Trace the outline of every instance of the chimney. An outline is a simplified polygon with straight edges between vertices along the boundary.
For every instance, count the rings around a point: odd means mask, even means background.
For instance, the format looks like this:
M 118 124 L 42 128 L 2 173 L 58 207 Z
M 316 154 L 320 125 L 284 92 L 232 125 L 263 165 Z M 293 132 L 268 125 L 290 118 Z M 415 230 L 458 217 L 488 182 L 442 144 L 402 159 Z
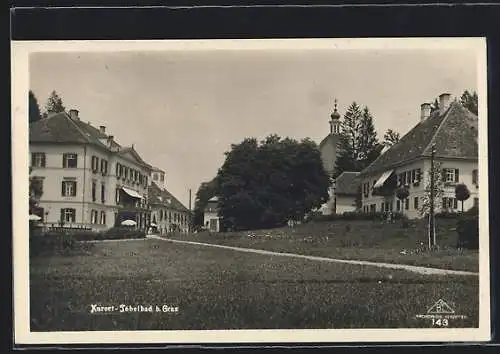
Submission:
M 421 104 L 421 113 L 420 120 L 423 121 L 429 117 L 430 116 L 431 108 L 431 104 L 429 103 L 425 103 Z
M 446 111 L 449 105 L 451 95 L 448 93 L 442 93 L 439 97 L 439 113 L 442 114 Z
M 100 132 L 104 134 L 105 134 L 105 131 L 106 127 L 101 125 L 99 128 Z
M 72 119 L 79 119 L 79 111 L 75 109 L 71 109 L 70 111 L 69 109 L 69 114 Z

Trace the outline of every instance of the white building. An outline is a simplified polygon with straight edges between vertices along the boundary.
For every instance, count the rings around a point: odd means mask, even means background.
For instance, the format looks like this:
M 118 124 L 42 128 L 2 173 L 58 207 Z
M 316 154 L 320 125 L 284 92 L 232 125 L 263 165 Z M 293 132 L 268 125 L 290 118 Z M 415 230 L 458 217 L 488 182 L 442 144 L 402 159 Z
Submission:
M 145 229 L 149 222 L 149 211 L 147 207 L 147 190 L 151 166 L 144 161 L 133 147 L 123 147 L 115 141 L 113 136 L 107 134 L 105 126 L 96 127 L 82 121 L 77 110 L 71 110 L 67 113 L 63 111 L 29 124 L 29 144 L 32 171 L 30 177 L 41 180 L 43 192 L 39 204 L 41 208 L 40 213 L 44 223 L 69 227 L 83 227 L 99 230 L 109 228 L 126 219 L 136 220 L 138 228 Z
M 218 214 L 218 209 L 217 207 L 218 199 L 215 195 L 215 197 L 210 198 L 204 210 L 204 227 L 210 231 L 215 232 L 220 232 L 220 220 Z
M 443 183 L 442 194 L 437 202 L 439 206 L 437 213 L 444 210 L 453 211 L 461 210 L 461 206 L 455 197 L 455 186 L 460 183 L 466 185 L 470 192 L 470 197 L 464 204 L 465 211 L 478 203 L 478 117 L 466 109 L 456 100 L 451 100 L 449 94 L 445 93 L 439 96 L 439 109 L 431 113 L 431 106 L 428 102 L 421 105 L 420 120 L 400 141 L 378 157 L 375 161 L 359 174 L 362 191 L 362 208 L 364 212 L 379 212 L 392 211 L 401 212 L 411 218 L 417 218 L 422 216 L 420 212 L 425 195 L 425 187 L 429 180 L 431 165 L 431 152 L 434 145 L 434 160 L 441 170 L 441 179 Z M 409 197 L 405 200 L 401 201 L 396 198 L 396 189 L 405 184 L 409 190 Z

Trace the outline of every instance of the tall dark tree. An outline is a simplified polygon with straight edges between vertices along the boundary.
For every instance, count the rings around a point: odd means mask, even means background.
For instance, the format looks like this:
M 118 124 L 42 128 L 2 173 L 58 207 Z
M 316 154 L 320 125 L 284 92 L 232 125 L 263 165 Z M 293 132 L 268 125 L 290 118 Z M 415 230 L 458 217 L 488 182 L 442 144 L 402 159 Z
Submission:
M 40 120 L 42 117 L 38 101 L 33 91 L 29 90 L 29 122 L 31 123 Z
M 476 115 L 478 115 L 478 96 L 476 92 L 474 90 L 471 94 L 468 90 L 465 90 L 460 99 L 461 104 L 471 112 Z
M 358 148 L 359 140 L 359 133 L 361 124 L 362 112 L 360 106 L 354 101 L 348 108 L 341 122 L 341 130 L 339 146 L 339 151 L 336 162 L 336 169 L 334 173 L 335 178 L 345 171 L 360 171 L 360 165 L 358 161 L 359 150 Z
M 289 219 L 300 219 L 308 212 L 321 206 L 328 198 L 329 177 L 324 169 L 320 154 L 317 145 L 310 140 L 306 139 L 299 142 L 289 138 L 281 138 L 276 135 L 271 135 L 259 143 L 256 139 L 248 138 L 239 144 L 232 145 L 231 150 L 226 153 L 226 158 L 217 175 L 217 194 L 219 198 L 219 210 L 222 221 L 222 227 L 240 230 L 275 227 L 285 225 Z
M 373 162 L 378 155 L 376 153 L 379 145 L 376 132 L 373 121 L 373 117 L 367 106 L 365 106 L 362 113 L 360 121 L 357 139 L 358 158 L 361 169 L 366 167 Z
M 400 136 L 400 134 L 396 132 L 391 129 L 389 129 L 385 132 L 384 137 L 384 141 L 383 143 L 384 145 L 389 147 L 399 142 Z
M 47 101 L 45 108 L 47 112 L 59 113 L 65 111 L 65 108 L 63 104 L 62 98 L 58 95 L 56 91 L 52 91 Z

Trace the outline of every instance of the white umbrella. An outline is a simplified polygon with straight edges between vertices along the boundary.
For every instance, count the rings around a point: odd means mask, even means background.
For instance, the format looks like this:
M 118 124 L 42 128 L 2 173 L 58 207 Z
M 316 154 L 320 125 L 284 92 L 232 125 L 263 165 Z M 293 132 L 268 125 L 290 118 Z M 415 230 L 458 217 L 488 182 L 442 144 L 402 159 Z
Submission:
M 29 216 L 29 220 L 32 221 L 37 221 L 41 220 L 41 217 L 37 215 L 33 214 L 30 214 Z
M 151 223 L 150 226 L 152 227 L 156 227 L 158 226 L 154 223 Z
M 128 219 L 130 220 L 125 220 L 121 222 L 121 225 L 126 226 L 135 226 L 137 223 L 133 220 Z

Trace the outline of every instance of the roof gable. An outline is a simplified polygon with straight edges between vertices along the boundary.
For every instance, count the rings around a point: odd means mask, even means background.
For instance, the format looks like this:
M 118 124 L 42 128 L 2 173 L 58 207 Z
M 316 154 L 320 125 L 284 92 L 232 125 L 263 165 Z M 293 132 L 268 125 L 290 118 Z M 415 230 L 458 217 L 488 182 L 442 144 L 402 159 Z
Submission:
M 186 212 L 190 210 L 184 206 L 179 200 L 168 191 L 166 189 L 162 189 L 157 185 L 153 182 L 148 188 L 148 199 L 150 204 L 159 205 L 176 210 Z
M 90 143 L 90 139 L 70 117 L 66 113 L 61 112 L 29 124 L 29 141 L 37 143 L 72 143 L 81 144 Z
M 401 138 L 399 142 L 394 145 L 381 155 L 370 165 L 361 172 L 361 175 L 365 175 L 380 172 L 398 165 L 409 162 L 422 157 L 426 157 L 430 156 L 432 143 L 436 143 L 436 156 L 442 157 L 459 158 L 477 158 L 477 117 L 471 113 L 458 102 L 452 102 L 448 110 L 441 115 L 436 111 L 427 119 L 418 123 L 417 125 Z
M 358 190 L 359 184 L 358 176 L 359 172 L 344 171 L 339 175 L 335 181 L 335 195 L 350 195 L 355 196 Z
M 152 169 L 152 166 L 151 166 L 143 160 L 137 152 L 133 147 L 125 147 L 116 152 L 117 155 L 129 160 L 145 166 L 149 168 L 150 169 Z

